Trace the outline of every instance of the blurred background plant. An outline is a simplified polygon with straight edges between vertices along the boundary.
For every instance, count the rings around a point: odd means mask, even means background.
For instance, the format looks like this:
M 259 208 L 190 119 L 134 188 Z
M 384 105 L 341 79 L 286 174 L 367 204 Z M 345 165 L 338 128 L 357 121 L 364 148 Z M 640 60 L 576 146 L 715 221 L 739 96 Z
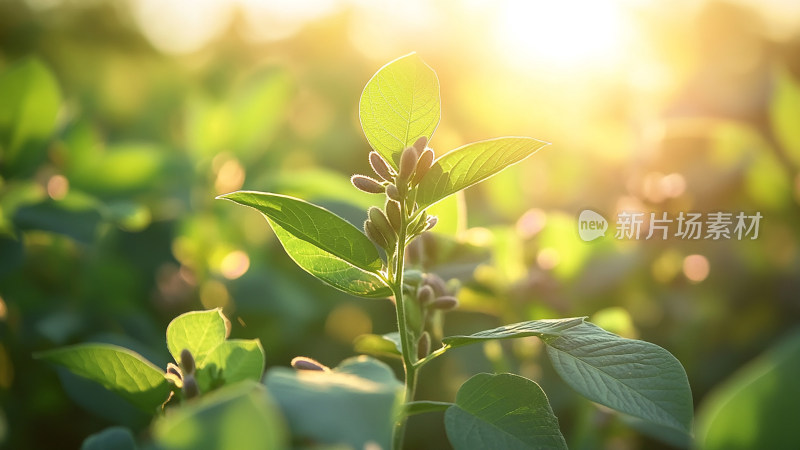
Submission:
M 363 85 L 383 63 L 416 49 L 442 79 L 443 120 L 430 144 L 439 154 L 465 143 L 498 135 L 529 135 L 555 144 L 437 211 L 444 215 L 430 269 L 462 283 L 460 310 L 451 314 L 448 334 L 467 333 L 514 321 L 582 315 L 625 337 L 639 337 L 669 349 L 686 366 L 699 412 L 696 433 L 705 448 L 731 448 L 731 442 L 797 449 L 800 431 L 790 421 L 800 415 L 799 355 L 800 293 L 800 33 L 800 3 L 787 1 L 672 1 L 638 0 L 531 2 L 473 0 L 459 3 L 334 0 L 271 1 L 3 0 L 0 4 L 0 444 L 10 448 L 75 448 L 88 435 L 114 423 L 144 430 L 147 418 L 100 387 L 32 361 L 31 352 L 78 342 L 109 342 L 131 347 L 164 368 L 168 359 L 162 331 L 171 318 L 184 311 L 221 307 L 233 323 L 232 337 L 261 338 L 269 366 L 287 365 L 293 356 L 304 353 L 332 366 L 353 353 L 352 342 L 360 334 L 391 331 L 394 311 L 389 302 L 359 300 L 334 292 L 294 268 L 259 216 L 213 201 L 216 195 L 243 188 L 286 193 L 320 203 L 359 225 L 373 199 L 348 185 L 354 167 L 367 174 L 367 144 L 360 131 L 356 106 Z M 458 385 L 474 372 L 514 370 L 540 382 L 550 398 L 570 448 L 651 448 L 663 444 L 637 431 L 628 419 L 594 407 L 564 386 L 541 360 L 538 341 L 527 340 L 463 349 L 432 363 L 418 397 L 449 401 Z M 611 236 L 589 245 L 577 237 L 577 213 L 588 206 L 613 221 L 618 211 L 762 213 L 763 217 L 757 240 L 614 240 Z M 446 447 L 442 421 L 427 415 L 413 417 L 407 444 L 413 448 Z

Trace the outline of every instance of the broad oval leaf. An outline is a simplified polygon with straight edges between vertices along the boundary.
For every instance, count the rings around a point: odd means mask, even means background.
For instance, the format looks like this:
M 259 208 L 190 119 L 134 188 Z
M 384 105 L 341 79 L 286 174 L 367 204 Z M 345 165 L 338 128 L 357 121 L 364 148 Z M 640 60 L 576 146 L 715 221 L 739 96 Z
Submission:
M 648 342 L 623 338 L 608 332 L 593 324 L 585 322 L 561 332 L 560 334 L 543 338 L 547 346 L 547 353 L 559 375 L 574 389 L 586 398 L 622 412 L 671 429 L 678 433 L 690 434 L 693 417 L 693 407 L 691 391 L 686 373 L 679 361 L 665 349 Z
M 121 396 L 145 412 L 152 413 L 167 400 L 170 390 L 170 386 L 162 371 L 139 354 L 119 346 L 108 344 L 81 344 L 39 353 L 35 357 L 63 366 L 73 373 L 101 384 L 105 388 Z
M 558 421 L 543 390 L 534 382 L 521 376 L 510 374 L 490 374 L 482 373 L 474 376 L 462 385 L 457 393 L 455 405 L 448 408 L 445 414 L 445 425 L 448 438 L 456 450 L 500 448 L 505 449 L 567 449 L 566 443 L 560 431 Z
M 221 344 L 226 341 L 229 323 L 219 308 L 211 310 L 205 311 L 195 311 L 182 314 L 171 321 L 167 328 L 166 334 L 168 350 L 176 362 L 180 362 L 180 355 L 183 349 L 189 350 L 194 358 L 197 369 L 204 367 L 206 357 Z
M 687 376 L 680 362 L 666 350 L 652 343 L 619 337 L 579 318 L 528 321 L 483 331 L 466 336 L 453 336 L 444 338 L 443 342 L 452 348 L 488 340 L 537 336 L 547 344 L 547 353 L 559 375 L 577 392 L 593 401 L 684 435 L 690 432 L 693 415 L 692 398 Z
M 234 385 L 225 387 L 170 411 L 166 415 L 155 422 L 152 429 L 155 443 L 159 449 L 211 450 L 222 449 L 284 449 L 289 447 L 287 433 L 283 419 L 271 397 L 263 386 L 254 382 L 244 382 Z
M 359 104 L 359 115 L 363 131 L 370 145 L 397 169 L 401 152 L 412 145 L 419 137 L 425 136 L 430 139 L 438 125 L 441 114 L 439 81 L 435 72 L 414 52 L 385 64 L 368 82 L 361 96 Z
M 266 216 L 271 224 L 277 224 L 289 234 L 355 266 L 366 271 L 375 272 L 382 268 L 382 261 L 376 248 L 368 238 L 354 226 L 328 210 L 296 198 L 277 194 L 248 191 L 238 191 L 217 197 L 256 209 Z
M 797 425 L 797 420 L 800 415 L 800 348 L 800 330 L 795 330 L 768 350 L 737 371 L 713 389 L 700 406 L 698 415 L 696 448 L 704 450 L 718 450 L 760 448 L 769 449 L 800 449 L 800 429 Z
M 529 321 L 502 326 L 497 328 L 478 332 L 471 335 L 461 335 L 446 337 L 443 339 L 443 343 L 452 347 L 458 347 L 490 340 L 516 338 L 534 336 L 542 338 L 546 337 L 559 336 L 563 332 L 584 323 L 584 317 L 577 317 L 575 318 L 553 319 L 548 319 Z
M 208 354 L 197 374 L 197 380 L 202 393 L 213 387 L 225 384 L 226 385 L 245 380 L 259 381 L 264 371 L 265 359 L 263 347 L 258 339 L 248 340 L 233 339 L 223 342 Z
M 295 370 L 279 367 L 268 370 L 264 383 L 279 404 L 287 420 L 293 436 L 322 444 L 342 444 L 359 449 L 364 448 L 367 443 L 372 442 L 385 449 L 390 448 L 394 413 L 402 399 L 403 386 L 395 377 L 391 368 L 378 360 L 365 356 L 346 359 L 337 367 L 329 371 Z
M 299 238 L 287 231 L 276 223 L 267 219 L 286 252 L 295 263 L 307 272 L 331 286 L 350 294 L 366 298 L 386 298 L 392 295 L 391 289 L 375 274 L 361 269 L 352 265 L 332 254 L 327 252 L 313 244 Z
M 504 169 L 525 159 L 550 143 L 527 137 L 502 137 L 467 144 L 451 151 L 438 158 L 420 183 L 417 199 L 420 208 L 425 208 L 447 197 L 482 181 L 496 174 Z
M 378 356 L 401 357 L 402 355 L 400 336 L 398 332 L 393 332 L 384 335 L 366 334 L 357 337 L 354 342 L 354 350 L 357 352 Z
M 0 73 L 0 138 L 0 161 L 4 176 L 12 175 L 24 171 L 32 170 L 44 156 L 46 142 L 55 129 L 57 115 L 61 101 L 61 93 L 56 79 L 44 64 L 36 59 L 24 59 Z
M 97 433 L 91 435 L 84 440 L 81 446 L 81 450 L 134 450 L 138 449 L 132 433 L 129 429 L 121 426 L 114 426 Z

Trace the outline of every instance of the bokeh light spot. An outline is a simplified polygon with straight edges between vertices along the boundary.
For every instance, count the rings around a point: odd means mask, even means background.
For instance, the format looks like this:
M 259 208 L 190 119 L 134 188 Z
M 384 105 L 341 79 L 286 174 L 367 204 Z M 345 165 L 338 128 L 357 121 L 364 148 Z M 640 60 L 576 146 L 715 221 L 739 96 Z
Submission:
M 537 256 L 536 260 L 539 267 L 545 270 L 550 270 L 554 268 L 559 264 L 560 260 L 560 254 L 556 249 L 549 247 L 540 250 Z
M 201 286 L 200 293 L 200 300 L 202 304 L 206 309 L 221 308 L 225 308 L 229 306 L 231 302 L 230 295 L 225 285 L 221 282 L 217 280 L 208 280 Z
M 530 209 L 523 214 L 516 222 L 516 230 L 519 236 L 524 239 L 530 239 L 543 229 L 546 223 L 546 213 L 540 209 Z
M 684 274 L 691 282 L 698 283 L 706 279 L 710 271 L 710 267 L 708 259 L 705 256 L 697 254 L 693 254 L 686 257 L 683 262 L 683 270 Z
M 342 342 L 351 343 L 357 337 L 363 334 L 367 334 L 372 332 L 372 320 L 362 309 L 350 303 L 338 306 L 330 312 L 325 323 L 325 330 L 328 335 Z
M 47 182 L 47 186 L 46 188 L 48 196 L 54 200 L 60 200 L 64 198 L 68 194 L 69 190 L 69 182 L 67 178 L 62 175 L 53 175 Z
M 232 158 L 225 161 L 219 166 L 215 182 L 216 194 L 222 194 L 238 190 L 243 186 L 246 174 L 244 169 L 237 159 Z
M 250 260 L 247 254 L 240 250 L 236 250 L 229 253 L 222 259 L 220 266 L 220 273 L 226 278 L 231 280 L 239 278 L 246 273 L 250 265 Z

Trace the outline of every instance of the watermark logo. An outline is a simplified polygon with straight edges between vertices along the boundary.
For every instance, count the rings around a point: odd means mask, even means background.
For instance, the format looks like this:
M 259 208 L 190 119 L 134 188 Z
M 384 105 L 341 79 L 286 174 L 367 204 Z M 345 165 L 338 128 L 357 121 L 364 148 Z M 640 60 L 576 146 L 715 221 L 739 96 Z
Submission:
M 652 212 L 648 213 L 629 211 L 622 211 L 617 216 L 614 237 L 619 240 L 666 240 L 670 237 L 683 240 L 742 240 L 748 238 L 752 240 L 758 239 L 760 222 L 763 217 L 759 211 L 752 214 L 723 212 L 719 211 L 706 213 L 680 212 L 675 216 L 665 212 L 658 213 Z M 580 212 L 578 222 L 579 234 L 582 240 L 588 242 L 605 235 L 609 223 L 602 215 L 590 209 L 586 209 Z
M 600 214 L 590 209 L 586 209 L 580 212 L 578 221 L 579 235 L 582 240 L 587 242 L 592 241 L 600 237 L 604 236 L 608 228 L 608 221 Z

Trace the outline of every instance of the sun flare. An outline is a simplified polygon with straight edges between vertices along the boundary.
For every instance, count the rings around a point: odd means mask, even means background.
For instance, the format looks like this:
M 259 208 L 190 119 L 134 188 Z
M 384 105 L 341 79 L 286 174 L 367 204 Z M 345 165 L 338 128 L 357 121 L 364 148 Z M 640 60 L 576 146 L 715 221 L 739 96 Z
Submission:
M 510 0 L 499 13 L 496 25 L 496 33 L 498 44 L 508 56 L 523 63 L 532 60 L 561 68 L 584 67 L 590 65 L 594 66 L 607 61 L 618 61 L 624 54 L 627 24 L 622 5 L 616 1 L 561 0 L 556 2 L 544 1 L 518 1 Z

